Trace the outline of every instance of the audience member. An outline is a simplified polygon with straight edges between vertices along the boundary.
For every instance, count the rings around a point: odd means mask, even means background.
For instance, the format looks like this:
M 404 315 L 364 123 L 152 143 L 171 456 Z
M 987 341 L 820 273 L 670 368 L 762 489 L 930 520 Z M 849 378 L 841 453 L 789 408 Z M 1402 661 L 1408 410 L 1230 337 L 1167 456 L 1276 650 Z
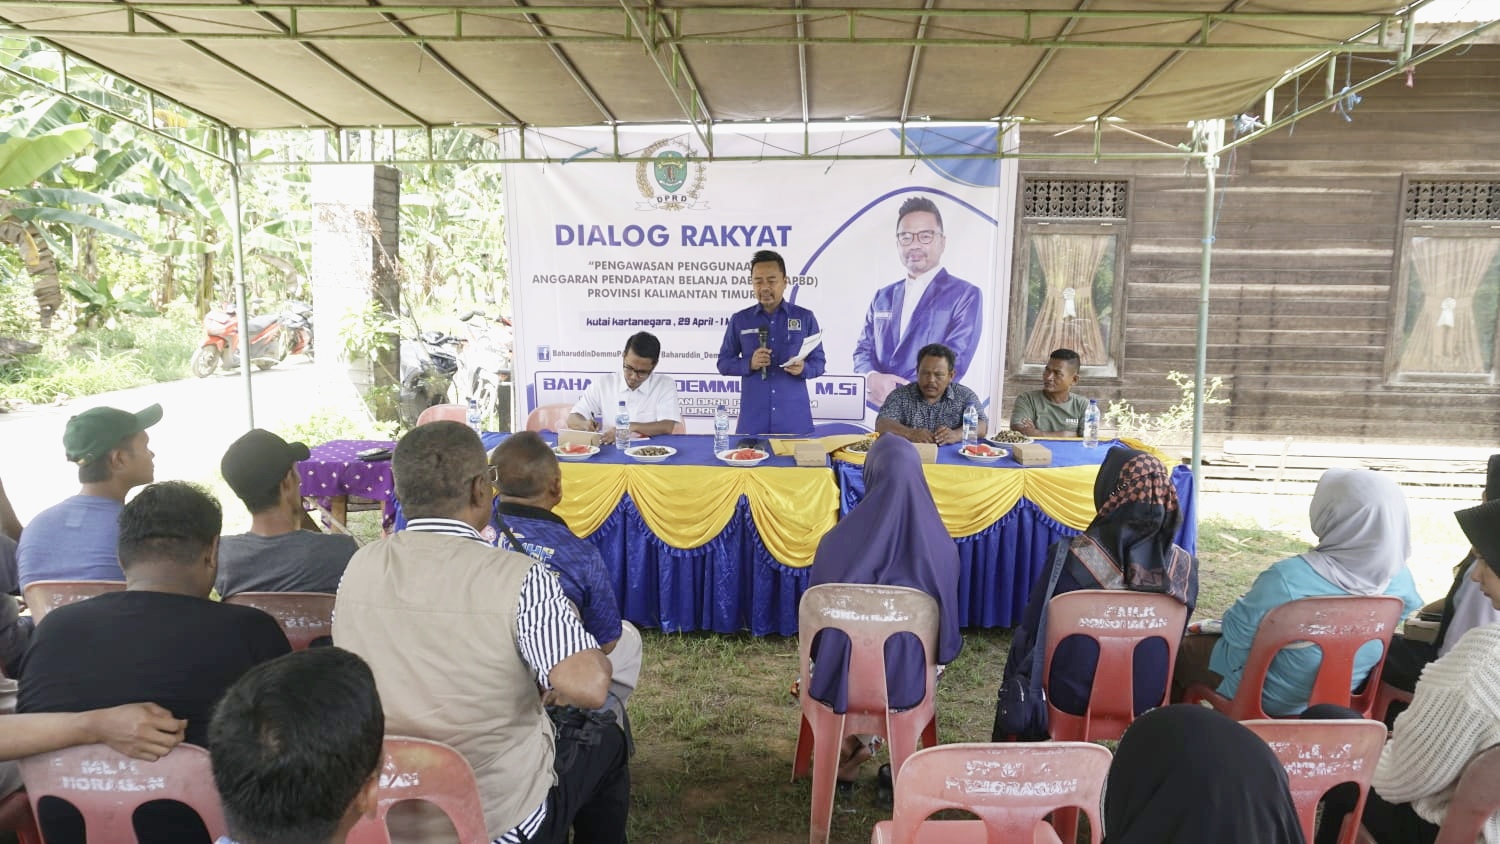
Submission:
M 376 805 L 383 751 L 384 717 L 373 674 L 367 664 L 351 652 L 331 646 L 290 654 L 252 668 L 230 687 L 215 710 L 210 729 L 211 764 L 230 835 L 219 844 L 343 844 L 351 828 Z
M 1265 741 L 1247 728 L 1212 709 L 1188 704 L 1158 708 L 1136 719 L 1122 736 L 1109 772 L 1104 799 L 1104 844 L 1303 844 L 1304 838 L 1283 766 Z
M 1500 623 L 1500 613 L 1485 596 L 1479 587 L 1476 576 L 1479 565 L 1472 551 L 1455 567 L 1453 583 L 1439 606 L 1440 622 L 1433 642 L 1424 642 L 1395 635 L 1382 670 L 1381 680 L 1408 692 L 1412 691 L 1423 668 L 1433 660 L 1447 654 L 1470 629 Z M 1482 501 L 1500 501 L 1500 453 L 1489 458 L 1486 484 Z
M 220 463 L 224 479 L 253 516 L 249 533 L 222 537 L 219 548 L 219 567 L 215 585 L 220 595 L 226 598 L 241 592 L 335 592 L 350 557 L 359 548 L 352 537 L 302 529 L 311 524 L 302 505 L 297 463 L 310 457 L 304 443 L 289 443 L 270 431 L 252 429 L 229 446 Z
M 820 540 L 810 574 L 810 586 L 831 583 L 875 584 L 920 589 L 936 599 L 941 613 L 936 662 L 946 666 L 962 649 L 958 596 L 959 562 L 957 547 L 943 524 L 926 482 L 916 448 L 900 437 L 882 436 L 871 445 L 863 469 L 866 492 L 859 504 Z M 814 669 L 807 694 L 842 713 L 847 709 L 849 642 L 841 633 L 831 631 L 819 634 L 812 651 Z M 926 693 L 925 656 L 915 637 L 906 633 L 885 644 L 888 700 L 892 709 L 908 709 L 920 702 Z M 859 764 L 870 756 L 866 737 L 850 736 L 843 750 L 839 778 L 846 781 L 855 778 Z
M 610 575 L 596 546 L 574 535 L 564 520 L 551 511 L 562 501 L 562 473 L 555 453 L 535 432 L 521 432 L 508 437 L 492 452 L 489 461 L 501 497 L 496 506 L 494 524 L 501 545 L 547 564 L 559 577 L 563 593 L 576 606 L 584 627 L 608 654 L 621 637 L 621 616 Z
M 1042 389 L 1020 393 L 1013 407 L 1010 423 L 1011 430 L 1033 437 L 1059 436 L 1064 437 L 1081 436 L 1083 432 L 1083 419 L 1089 403 L 1088 398 L 1070 392 L 1079 380 L 1080 358 L 1075 351 L 1063 348 L 1053 351 L 1042 374 Z
M 1177 495 L 1166 468 L 1154 455 L 1117 445 L 1107 452 L 1095 481 L 1094 498 L 1097 514 L 1082 534 L 1059 542 L 1067 551 L 1060 559 L 1058 543 L 1048 550 L 1048 564 L 1031 593 L 1031 598 L 1016 632 L 1005 664 L 1003 681 L 1029 676 L 1034 660 L 1034 649 L 1045 647 L 1045 632 L 1039 626 L 1054 563 L 1062 564 L 1053 596 L 1081 589 L 1107 589 L 1168 594 L 1193 612 L 1198 592 L 1198 566 L 1194 556 L 1173 542 L 1183 518 Z M 1098 659 L 1098 643 L 1088 637 L 1075 636 L 1062 640 L 1054 654 L 1048 692 L 1052 705 L 1069 714 L 1081 715 L 1086 712 Z M 1135 713 L 1159 706 L 1165 692 L 1169 665 L 1167 642 L 1155 637 L 1136 647 L 1133 664 Z M 998 717 L 993 740 L 1006 738 Z
M 977 434 L 982 437 L 987 431 L 988 418 L 977 395 L 967 387 L 953 382 L 955 353 L 943 344 L 930 344 L 920 349 L 916 380 L 902 385 L 890 391 L 880 409 L 875 428 L 877 432 L 891 433 L 911 441 L 947 445 L 960 442 L 963 435 L 963 416 L 969 406 L 975 407 L 978 415 Z
M 21 536 L 18 552 L 18 578 L 21 589 L 35 580 L 122 580 L 117 552 L 118 520 L 125 497 L 131 489 L 154 480 L 153 452 L 149 449 L 147 429 L 162 419 L 161 405 L 153 405 L 135 414 L 104 406 L 87 410 L 67 420 L 63 439 L 67 460 L 77 465 L 81 492 L 38 514 Z
M 17 562 L 18 540 L 22 532 L 22 526 L 12 507 L 2 484 L 0 484 L 0 670 L 8 677 L 14 677 L 17 663 L 27 647 L 33 627 L 31 616 L 20 616 L 20 606 L 15 598 L 20 592 Z M 0 678 L 0 700 L 13 700 L 15 691 L 13 683 Z M 0 709 L 4 709 L 4 703 L 0 701 Z
M 1190 635 L 1183 638 L 1174 675 L 1174 687 L 1179 699 L 1189 686 L 1199 683 L 1217 688 L 1220 694 L 1233 698 L 1240 682 L 1253 640 L 1262 618 L 1275 607 L 1300 598 L 1331 595 L 1393 595 L 1402 598 L 1407 614 L 1423 605 L 1406 562 L 1411 550 L 1409 517 L 1402 489 L 1388 477 L 1369 470 L 1328 469 L 1318 482 L 1310 507 L 1310 524 L 1320 544 L 1300 555 L 1281 560 L 1259 575 L 1250 590 L 1224 614 L 1221 635 Z M 1273 660 L 1264 680 L 1262 709 L 1271 716 L 1297 715 L 1305 709 L 1322 657 L 1316 648 L 1285 648 Z M 1358 689 L 1381 656 L 1382 648 L 1379 642 L 1368 642 L 1356 652 L 1352 684 Z
M 1487 625 L 1467 631 L 1448 652 L 1426 666 L 1416 684 L 1411 705 L 1395 719 L 1394 728 L 1377 766 L 1360 822 L 1378 844 L 1433 844 L 1465 767 L 1478 752 L 1500 744 L 1500 625 Z M 1476 565 L 1471 576 L 1490 606 L 1500 610 L 1500 499 L 1454 514 L 1471 544 Z M 1329 794 L 1317 841 L 1336 841 L 1340 818 L 1352 809 L 1353 796 Z M 1488 819 L 1482 836 L 1485 844 L 1500 843 L 1500 813 Z
M 584 628 L 551 569 L 521 554 L 490 547 L 478 533 L 491 519 L 493 495 L 484 449 L 476 434 L 460 423 L 441 421 L 417 427 L 403 437 L 394 451 L 392 467 L 398 496 L 409 519 L 407 529 L 363 547 L 352 559 L 337 593 L 333 640 L 366 658 L 374 672 L 391 733 L 435 738 L 456 747 L 473 765 L 490 835 L 505 842 L 566 842 L 570 826 L 579 842 L 624 842 L 629 801 L 629 776 L 624 735 L 611 719 L 588 717 L 555 730 L 544 702 L 593 710 L 605 704 L 611 664 Z M 392 812 L 398 834 L 427 842 L 439 827 Z
M 222 693 L 250 667 L 291 650 L 277 622 L 260 610 L 210 601 L 222 515 L 218 502 L 200 488 L 179 481 L 148 485 L 120 512 L 117 549 L 127 584 L 126 591 L 109 593 L 51 610 L 21 662 L 20 712 L 74 712 L 153 700 L 187 722 L 185 736 L 190 743 L 206 744 L 209 715 Z M 180 810 L 155 815 L 153 840 L 198 840 L 201 824 L 194 815 L 186 828 Z M 47 841 L 73 839 L 61 829 L 57 840 L 47 828 L 49 823 L 67 823 L 65 817 L 41 816 Z
M 593 379 L 572 408 L 566 424 L 568 428 L 590 431 L 601 431 L 604 444 L 614 441 L 614 419 L 620 400 L 626 401 L 632 433 L 647 436 L 670 434 L 681 419 L 675 380 L 669 375 L 656 372 L 661 352 L 660 340 L 648 332 L 638 332 L 627 339 L 623 354 L 622 370 L 603 374 Z
M 0 483 L 0 536 L 8 539 L 12 542 L 18 542 L 22 534 L 23 526 L 17 517 L 5 491 L 3 483 Z

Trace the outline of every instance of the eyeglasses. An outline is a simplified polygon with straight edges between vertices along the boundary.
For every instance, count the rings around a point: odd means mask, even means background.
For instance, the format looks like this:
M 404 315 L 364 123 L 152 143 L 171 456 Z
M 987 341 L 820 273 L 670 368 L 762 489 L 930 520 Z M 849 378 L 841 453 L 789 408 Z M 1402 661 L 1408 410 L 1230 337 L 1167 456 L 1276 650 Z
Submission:
M 654 367 L 650 369 L 639 369 L 632 367 L 627 364 L 623 364 L 623 369 L 626 375 L 633 376 L 640 378 L 645 378 L 651 375 L 654 370 Z
M 909 245 L 914 241 L 920 244 L 925 245 L 931 244 L 936 238 L 942 235 L 942 232 L 935 230 L 924 230 L 916 232 L 898 232 L 896 238 L 899 244 L 903 246 Z

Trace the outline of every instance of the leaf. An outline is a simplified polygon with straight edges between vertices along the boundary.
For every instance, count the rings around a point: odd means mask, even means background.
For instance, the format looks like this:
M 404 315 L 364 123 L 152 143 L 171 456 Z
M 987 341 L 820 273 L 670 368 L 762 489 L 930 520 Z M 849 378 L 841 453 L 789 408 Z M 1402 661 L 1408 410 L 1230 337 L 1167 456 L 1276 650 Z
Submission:
M 16 218 L 34 222 L 52 222 L 75 226 L 82 226 L 131 241 L 140 241 L 144 239 L 130 230 L 82 212 L 41 206 L 31 206 L 14 209 L 12 213 Z
M 27 187 L 47 172 L 74 156 L 91 142 L 92 136 L 87 127 L 74 126 L 58 129 L 36 137 L 10 139 L 0 146 L 0 189 L 12 190 Z

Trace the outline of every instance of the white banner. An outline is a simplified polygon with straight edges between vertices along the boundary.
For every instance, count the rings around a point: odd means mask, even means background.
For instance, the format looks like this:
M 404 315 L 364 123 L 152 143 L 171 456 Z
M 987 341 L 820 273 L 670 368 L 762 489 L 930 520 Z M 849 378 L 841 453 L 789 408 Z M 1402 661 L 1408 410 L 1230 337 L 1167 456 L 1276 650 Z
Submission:
M 959 380 L 996 409 L 1000 401 L 1015 193 L 1015 161 L 942 159 L 818 161 L 787 159 L 706 163 L 690 134 L 672 135 L 622 132 L 621 147 L 639 150 L 646 163 L 511 164 L 505 168 L 510 277 L 516 325 L 513 379 L 524 392 L 520 410 L 573 402 L 593 377 L 620 369 L 625 339 L 642 329 L 658 336 L 664 349 L 657 370 L 676 379 L 684 419 L 692 432 L 707 432 L 715 405 L 724 402 L 737 413 L 740 378 L 718 375 L 716 361 L 730 315 L 754 304 L 748 279 L 750 258 L 757 249 L 777 250 L 787 263 L 787 299 L 813 311 L 824 333 L 826 373 L 808 383 L 813 416 L 821 431 L 872 428 L 877 409 L 874 372 L 911 376 L 918 347 L 941 341 L 959 354 Z M 980 127 L 955 140 L 952 130 L 911 144 L 930 156 L 935 150 L 994 151 L 995 128 Z M 877 131 L 853 142 L 812 136 L 819 149 L 836 145 L 843 155 L 890 151 L 894 135 Z M 914 198 L 928 199 L 942 221 L 907 213 L 905 229 L 918 232 L 905 247 L 897 242 L 898 210 Z M 766 138 L 715 134 L 717 155 L 746 155 L 765 148 Z M 547 141 L 588 151 L 600 141 L 595 129 L 549 131 Z M 892 308 L 892 294 L 906 289 L 909 269 L 929 286 L 919 304 Z M 938 230 L 929 245 L 918 242 L 928 227 Z

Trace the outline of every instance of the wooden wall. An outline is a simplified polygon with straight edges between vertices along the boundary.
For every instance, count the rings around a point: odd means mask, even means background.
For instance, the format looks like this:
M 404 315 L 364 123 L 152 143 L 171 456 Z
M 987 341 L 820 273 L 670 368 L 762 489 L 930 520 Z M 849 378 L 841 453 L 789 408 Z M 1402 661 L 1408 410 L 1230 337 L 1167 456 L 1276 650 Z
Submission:
M 1240 149 L 1220 166 L 1221 208 L 1213 253 L 1208 372 L 1225 377 L 1228 406 L 1211 409 L 1205 421 L 1210 438 L 1287 436 L 1486 445 L 1500 443 L 1500 388 L 1486 384 L 1458 388 L 1389 383 L 1386 372 L 1396 290 L 1403 176 L 1459 176 L 1500 179 L 1500 46 L 1476 45 L 1466 52 L 1420 66 L 1409 89 L 1401 79 L 1368 90 L 1348 120 L 1324 113 Z M 1022 160 L 1021 175 L 1131 179 L 1130 214 L 1122 233 L 1125 257 L 1124 345 L 1117 378 L 1096 379 L 1079 389 L 1091 397 L 1128 399 L 1139 409 L 1160 410 L 1178 398 L 1165 373 L 1193 371 L 1203 205 L 1203 169 L 1178 162 L 1075 162 Z M 1025 130 L 1021 142 L 1027 151 L 1086 150 L 1085 131 L 1055 138 L 1056 128 Z M 1014 347 L 1008 356 L 1007 398 L 1037 386 L 1037 376 L 1019 374 Z M 1162 129 L 1151 134 L 1171 141 L 1186 140 L 1182 129 Z M 1292 92 L 1281 91 L 1278 112 L 1291 102 Z

